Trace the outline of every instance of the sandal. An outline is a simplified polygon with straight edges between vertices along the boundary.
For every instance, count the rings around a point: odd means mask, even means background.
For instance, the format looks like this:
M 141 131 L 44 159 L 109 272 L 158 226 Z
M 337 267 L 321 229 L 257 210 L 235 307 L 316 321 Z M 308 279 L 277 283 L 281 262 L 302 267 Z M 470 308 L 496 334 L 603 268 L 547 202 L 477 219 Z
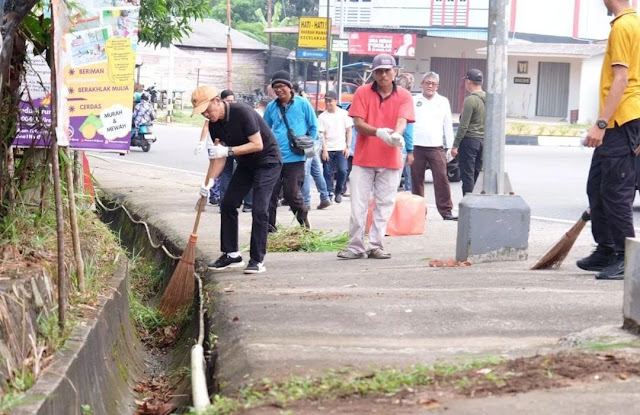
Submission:
M 338 252 L 337 257 L 341 259 L 362 259 L 367 258 L 367 254 L 365 253 L 355 253 L 350 250 L 346 249 L 347 250 L 340 251 Z
M 389 259 L 391 258 L 391 254 L 385 251 L 381 248 L 377 248 L 372 250 L 368 253 L 368 258 L 379 259 Z

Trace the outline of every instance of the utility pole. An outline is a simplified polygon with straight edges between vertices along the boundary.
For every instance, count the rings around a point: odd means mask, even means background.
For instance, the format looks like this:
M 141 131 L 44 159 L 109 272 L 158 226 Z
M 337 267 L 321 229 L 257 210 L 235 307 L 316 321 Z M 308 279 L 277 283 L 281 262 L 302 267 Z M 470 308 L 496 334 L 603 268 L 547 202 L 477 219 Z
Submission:
M 326 17 L 326 28 L 327 32 L 326 39 L 326 50 L 327 54 L 326 61 L 326 88 L 325 93 L 329 91 L 329 82 L 330 78 L 329 74 L 329 70 L 331 58 L 331 34 L 332 32 L 330 14 L 330 1 L 332 0 L 327 0 Z
M 231 28 L 231 0 L 227 0 L 227 22 L 228 26 L 227 41 L 227 89 L 232 90 L 232 51 Z
M 456 259 L 460 261 L 484 262 L 514 260 L 526 260 L 528 255 L 528 240 L 530 224 L 530 208 L 520 196 L 514 195 L 504 168 L 504 158 L 506 110 L 508 24 L 507 20 L 509 4 L 509 0 L 490 0 L 488 24 L 486 90 L 486 116 L 483 154 L 484 166 L 472 193 L 466 194 L 459 205 L 458 232 L 457 236 Z
M 341 98 L 342 88 L 343 65 L 344 63 L 343 59 L 344 53 L 341 51 L 338 56 L 339 60 L 338 61 L 338 80 L 337 78 L 338 86 L 338 104 L 340 105 L 342 102 Z M 345 1 L 341 1 L 340 18 L 340 23 L 339 38 L 342 39 L 344 38 L 344 29 L 345 7 Z
M 505 137 L 506 129 L 506 100 L 508 56 L 507 52 L 508 38 L 508 27 L 506 20 L 509 0 L 497 0 L 490 3 L 489 16 L 489 40 L 487 44 L 487 59 L 486 90 L 487 94 L 486 105 L 486 120 L 485 129 L 487 138 L 492 138 L 485 140 L 483 156 L 484 162 L 484 171 L 482 185 L 482 192 L 486 194 L 503 194 L 511 192 L 511 189 L 505 189 L 505 171 L 504 167 L 505 145 L 505 140 L 500 138 Z

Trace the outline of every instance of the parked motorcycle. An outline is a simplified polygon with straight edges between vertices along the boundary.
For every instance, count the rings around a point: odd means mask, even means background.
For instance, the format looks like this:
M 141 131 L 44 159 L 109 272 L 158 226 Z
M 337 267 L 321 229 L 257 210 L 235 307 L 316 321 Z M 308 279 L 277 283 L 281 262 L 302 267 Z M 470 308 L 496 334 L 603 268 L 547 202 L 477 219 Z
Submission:
M 132 127 L 131 136 L 131 147 L 140 147 L 143 152 L 148 152 L 150 149 L 152 143 L 156 142 L 156 137 L 153 133 L 153 123 L 147 124 L 141 124 L 139 128 Z

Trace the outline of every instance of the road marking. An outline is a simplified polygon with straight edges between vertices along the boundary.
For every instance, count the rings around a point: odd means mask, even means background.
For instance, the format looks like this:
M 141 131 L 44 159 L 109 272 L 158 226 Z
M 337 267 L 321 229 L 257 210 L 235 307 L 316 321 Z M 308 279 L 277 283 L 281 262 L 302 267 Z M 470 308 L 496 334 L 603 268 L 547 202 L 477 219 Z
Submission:
M 531 219 L 536 220 L 558 223 L 572 225 L 576 223 L 577 221 L 553 218 L 538 216 L 531 216 Z M 433 209 L 437 209 L 437 205 L 427 204 L 428 207 Z M 640 228 L 634 228 L 635 232 L 640 232 Z M 590 222 L 585 225 L 590 227 Z M 457 212 L 458 210 L 454 208 L 453 211 Z
M 94 157 L 100 159 L 104 161 L 114 161 L 118 162 L 134 164 L 143 166 L 152 167 L 173 171 L 180 172 L 202 176 L 206 176 L 207 175 L 200 172 L 197 172 L 188 170 L 180 169 L 157 165 L 127 160 L 120 160 L 116 158 L 109 158 L 101 156 L 95 155 L 91 155 L 88 157 Z M 575 221 L 560 219 L 537 216 L 531 216 L 531 219 L 565 224 L 575 224 Z M 427 206 L 433 209 L 437 209 L 437 205 L 428 204 Z M 635 228 L 635 232 L 640 232 L 640 228 Z M 457 212 L 457 209 L 452 209 Z M 590 226 L 589 222 L 587 225 Z
M 95 155 L 91 155 L 88 157 L 94 157 L 100 159 L 104 161 L 113 161 L 138 165 L 142 166 L 151 167 L 173 171 L 199 175 L 202 176 L 206 176 L 206 174 L 199 172 L 181 169 L 152 164 L 128 160 L 121 160 L 117 158 L 114 158 Z

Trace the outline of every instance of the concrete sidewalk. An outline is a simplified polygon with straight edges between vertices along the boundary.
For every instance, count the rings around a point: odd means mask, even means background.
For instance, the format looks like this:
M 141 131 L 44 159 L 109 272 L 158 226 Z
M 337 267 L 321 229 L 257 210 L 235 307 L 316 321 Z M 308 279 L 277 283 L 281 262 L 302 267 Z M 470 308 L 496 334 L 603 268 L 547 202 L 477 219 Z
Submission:
M 212 331 L 219 336 L 219 377 L 233 388 L 249 378 L 283 379 L 294 373 L 305 374 L 322 373 L 325 369 L 347 366 L 365 367 L 466 360 L 474 356 L 499 356 L 512 357 L 552 351 L 561 347 L 558 338 L 594 327 L 611 326 L 613 335 L 620 335 L 623 283 L 619 281 L 596 281 L 591 273 L 581 271 L 574 265 L 576 259 L 589 253 L 592 248 L 589 226 L 585 229 L 561 269 L 553 271 L 530 271 L 529 266 L 562 236 L 571 225 L 542 221 L 531 221 L 529 261 L 479 264 L 463 268 L 430 268 L 428 259 L 447 259 L 454 256 L 457 224 L 440 218 L 435 208 L 429 208 L 425 233 L 419 236 L 387 237 L 387 248 L 394 256 L 389 260 L 338 260 L 335 253 L 288 253 L 268 254 L 265 261 L 267 273 L 251 276 L 235 271 L 207 275 L 216 285 L 216 308 L 212 316 Z M 90 164 L 99 185 L 111 198 L 119 200 L 181 247 L 185 246 L 195 218 L 194 206 L 203 176 L 133 164 L 120 160 L 91 157 Z M 556 398 L 581 400 L 600 384 L 588 387 L 535 392 L 531 394 L 445 403 L 452 413 L 507 413 L 506 407 L 527 413 L 578 413 L 565 403 L 552 410 L 543 405 L 545 397 Z M 219 215 L 217 207 L 208 207 L 202 218 L 198 234 L 198 259 L 204 264 L 219 257 Z M 335 232 L 347 230 L 350 207 L 346 197 L 342 204 L 310 212 L 311 228 Z M 638 413 L 620 397 L 638 400 L 637 383 L 612 386 L 610 393 L 621 402 L 616 411 L 596 411 L 591 413 Z M 240 246 L 248 246 L 251 220 L 250 213 L 240 213 Z M 286 208 L 279 208 L 279 224 L 292 224 L 293 215 Z

